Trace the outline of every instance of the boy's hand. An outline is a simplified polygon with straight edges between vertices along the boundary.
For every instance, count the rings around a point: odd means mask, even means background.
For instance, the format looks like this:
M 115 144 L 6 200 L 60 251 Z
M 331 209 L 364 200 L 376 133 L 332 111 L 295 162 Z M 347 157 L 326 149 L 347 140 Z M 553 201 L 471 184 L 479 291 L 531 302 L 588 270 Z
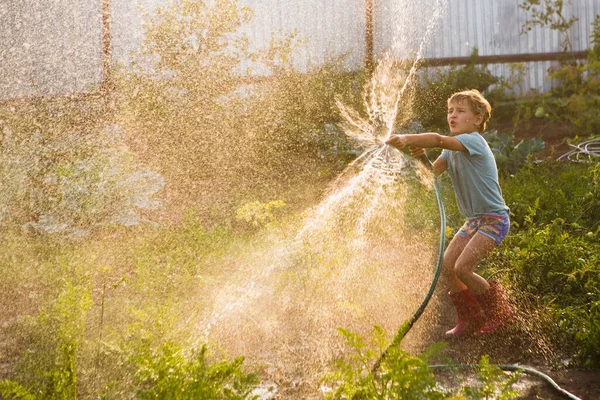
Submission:
M 419 159 L 426 154 L 425 149 L 420 147 L 409 146 L 409 150 L 411 154 L 411 156 L 417 159 Z
M 408 145 L 407 139 L 406 135 L 391 135 L 391 136 L 385 143 L 389 145 L 391 145 L 400 150 L 401 150 Z

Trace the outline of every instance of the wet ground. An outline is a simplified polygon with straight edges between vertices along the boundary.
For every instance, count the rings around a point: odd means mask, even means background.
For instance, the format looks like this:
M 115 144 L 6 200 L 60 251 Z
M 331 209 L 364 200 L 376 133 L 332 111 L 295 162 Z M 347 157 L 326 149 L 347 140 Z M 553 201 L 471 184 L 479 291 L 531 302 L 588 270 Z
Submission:
M 469 337 L 459 341 L 450 342 L 444 350 L 445 363 L 451 362 L 461 364 L 477 364 L 482 355 L 488 354 L 492 364 L 523 366 L 534 369 L 550 377 L 558 386 L 583 400 L 600 400 L 600 370 L 584 370 L 568 366 L 572 355 L 576 350 L 572 346 L 558 338 L 557 332 L 540 321 L 538 316 L 517 310 L 516 319 L 512 325 L 498 333 L 483 338 Z M 552 387 L 550 383 L 539 377 L 523 374 L 516 388 L 523 394 L 517 399 L 555 400 L 568 398 Z M 434 329 L 434 340 L 444 340 L 444 331 L 453 326 L 455 315 L 450 303 L 438 297 L 439 323 Z

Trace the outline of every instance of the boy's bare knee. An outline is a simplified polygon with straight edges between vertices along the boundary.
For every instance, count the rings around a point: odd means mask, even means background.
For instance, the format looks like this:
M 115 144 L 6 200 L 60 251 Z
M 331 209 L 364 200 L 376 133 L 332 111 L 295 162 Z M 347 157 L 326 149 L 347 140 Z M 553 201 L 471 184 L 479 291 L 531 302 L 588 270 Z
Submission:
M 456 263 L 454 267 L 454 272 L 458 278 L 464 281 L 465 278 L 468 278 L 473 271 L 473 269 L 471 265 L 460 263 Z
M 453 274 L 455 269 L 455 264 L 453 263 L 447 262 L 445 259 L 442 264 L 442 271 L 447 274 Z

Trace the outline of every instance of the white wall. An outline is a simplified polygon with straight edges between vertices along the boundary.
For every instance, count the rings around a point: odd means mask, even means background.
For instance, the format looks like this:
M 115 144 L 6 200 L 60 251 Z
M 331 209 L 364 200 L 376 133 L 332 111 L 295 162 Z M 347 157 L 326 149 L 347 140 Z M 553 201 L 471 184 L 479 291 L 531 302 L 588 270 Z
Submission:
M 101 0 L 0 0 L 0 99 L 44 94 L 73 93 L 93 88 L 101 79 Z M 547 29 L 536 28 L 526 35 L 518 34 L 528 15 L 517 6 L 523 0 L 374 0 L 374 37 L 376 58 L 389 50 L 399 57 L 414 56 L 436 11 L 442 11 L 436 26 L 423 46 L 423 57 L 469 56 L 475 45 L 481 55 L 554 52 L 561 50 L 558 34 Z M 365 0 L 240 0 L 240 4 L 253 8 L 255 20 L 244 28 L 256 48 L 267 45 L 273 33 L 281 29 L 287 32 L 297 31 L 298 37 L 307 43 L 294 58 L 295 65 L 302 71 L 322 63 L 329 57 L 346 55 L 345 67 L 349 70 L 363 68 L 365 55 Z M 131 59 L 130 53 L 138 48 L 143 39 L 142 10 L 150 11 L 169 0 L 112 0 L 112 25 L 113 59 L 127 64 Z M 600 9 L 600 0 L 573 0 L 567 11 L 580 19 L 569 32 L 574 50 L 582 50 L 590 47 L 591 24 Z M 523 83 L 524 90 L 535 88 L 547 90 L 549 85 L 544 79 L 549 63 L 529 63 L 529 72 Z M 489 65 L 493 73 L 506 76 L 511 72 L 508 64 Z M 261 75 L 268 71 L 259 68 L 255 71 Z
M 100 80 L 101 40 L 101 14 L 100 3 L 92 5 L 84 0 L 0 0 L 0 98 L 20 97 L 42 94 L 70 93 L 80 91 L 95 84 Z
M 475 46 L 481 55 L 492 55 L 561 52 L 561 39 L 558 33 L 547 28 L 536 27 L 526 34 L 520 34 L 522 28 L 529 16 L 527 12 L 519 8 L 520 0 L 437 0 L 437 3 L 445 3 L 445 12 L 423 56 L 431 58 L 469 56 Z M 600 0 L 572 0 L 571 5 L 565 5 L 565 18 L 569 19 L 572 15 L 579 18 L 569 32 L 573 51 L 585 50 L 590 47 L 590 38 L 594 16 L 600 12 Z M 379 49 L 395 47 L 394 38 L 410 35 L 411 27 L 398 23 L 385 15 L 402 15 L 407 6 L 396 0 L 378 0 L 380 7 L 388 9 L 378 21 L 379 33 L 378 41 Z M 533 88 L 548 90 L 550 83 L 545 80 L 547 69 L 551 66 L 550 62 L 526 63 L 529 71 L 522 86 L 525 91 Z M 508 77 L 511 73 L 509 64 L 497 64 L 488 66 L 495 75 Z M 418 2 L 422 15 L 432 15 L 431 0 L 424 2 Z M 394 55 L 403 56 L 399 52 L 395 51 Z

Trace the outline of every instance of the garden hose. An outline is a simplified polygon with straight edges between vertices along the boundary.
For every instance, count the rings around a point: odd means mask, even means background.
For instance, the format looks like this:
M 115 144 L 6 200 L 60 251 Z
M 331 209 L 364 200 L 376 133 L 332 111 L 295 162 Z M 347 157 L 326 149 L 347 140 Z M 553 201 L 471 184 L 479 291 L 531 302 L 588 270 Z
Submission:
M 560 156 L 557 160 L 565 160 L 579 162 L 590 160 L 592 156 L 600 159 L 600 138 L 596 138 L 576 145 L 567 144 L 571 147 L 570 151 Z
M 443 253 L 445 245 L 446 220 L 444 207 L 437 179 L 434 180 L 434 185 L 440 216 L 440 228 L 439 251 L 437 265 L 432 282 L 430 286 L 427 294 L 421 304 L 413 315 L 405 322 L 401 326 L 389 346 L 385 349 L 377 360 L 372 368 L 372 372 L 375 372 L 379 367 L 381 362 L 387 355 L 388 350 L 392 347 L 400 344 L 401 340 L 412 327 L 422 314 L 424 311 L 433 294 L 441 273 L 441 269 L 443 260 Z M 421 156 L 421 161 L 432 171 L 432 164 L 426 155 Z
M 445 210 L 442 197 L 437 178 L 434 181 L 434 187 L 440 215 L 440 228 L 439 251 L 437 264 L 431 284 L 427 293 L 421 304 L 411 317 L 405 322 L 401 326 L 390 344 L 382 353 L 373 366 L 371 371 L 374 373 L 378 370 L 383 360 L 387 355 L 389 349 L 395 346 L 399 346 L 401 341 L 423 313 L 433 294 L 441 273 L 446 236 L 446 221 Z M 493 365 L 505 371 L 520 371 L 543 379 L 553 387 L 557 391 L 569 399 L 574 400 L 581 400 L 580 398 L 563 389 L 553 380 L 547 375 L 539 371 L 532 368 L 514 365 Z M 432 370 L 433 369 L 479 368 L 477 364 L 450 364 L 448 365 L 431 365 Z M 433 167 L 426 155 L 422 155 L 420 160 L 433 172 Z
M 543 379 L 547 382 L 557 391 L 563 395 L 567 398 L 573 400 L 581 400 L 580 398 L 565 390 L 560 387 L 552 378 L 545 374 L 539 371 L 532 368 L 514 365 L 493 365 L 500 369 L 505 371 L 518 372 L 523 372 L 527 374 L 535 376 Z M 468 369 L 477 369 L 479 366 L 476 364 L 457 364 L 453 365 L 431 365 L 430 368 L 435 369 Z

